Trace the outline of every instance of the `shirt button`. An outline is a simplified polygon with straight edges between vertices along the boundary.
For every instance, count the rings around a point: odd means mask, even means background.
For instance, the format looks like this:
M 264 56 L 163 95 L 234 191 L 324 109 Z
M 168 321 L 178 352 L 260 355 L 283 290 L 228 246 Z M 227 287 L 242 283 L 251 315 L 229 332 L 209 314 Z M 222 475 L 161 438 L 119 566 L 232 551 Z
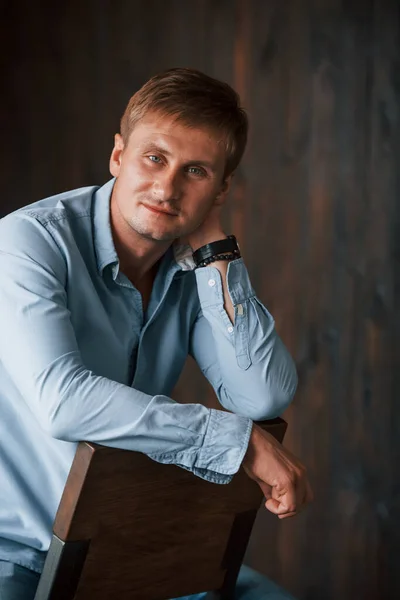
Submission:
M 214 279 L 210 279 L 208 282 L 208 285 L 211 287 L 215 286 L 216 282 Z
M 230 325 L 227 329 L 229 333 L 232 333 L 234 330 L 235 329 L 231 326 Z

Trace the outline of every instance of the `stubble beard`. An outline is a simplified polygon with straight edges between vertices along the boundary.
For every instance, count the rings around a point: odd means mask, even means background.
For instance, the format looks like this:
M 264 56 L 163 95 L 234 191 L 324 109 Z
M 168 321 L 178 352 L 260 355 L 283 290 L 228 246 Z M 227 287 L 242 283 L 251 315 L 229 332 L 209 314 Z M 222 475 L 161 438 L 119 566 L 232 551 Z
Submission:
M 157 233 L 151 226 L 147 226 L 139 219 L 132 217 L 129 223 L 130 227 L 134 230 L 136 234 L 145 239 L 150 241 L 161 242 L 172 242 L 183 235 L 180 231 L 168 231 L 161 233 Z

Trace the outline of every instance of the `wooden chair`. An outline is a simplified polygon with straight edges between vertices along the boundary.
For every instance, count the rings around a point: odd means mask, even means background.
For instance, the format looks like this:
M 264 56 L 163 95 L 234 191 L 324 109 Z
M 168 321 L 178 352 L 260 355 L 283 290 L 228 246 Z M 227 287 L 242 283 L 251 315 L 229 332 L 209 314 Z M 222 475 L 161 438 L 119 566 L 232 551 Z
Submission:
M 34 600 L 164 600 L 210 590 L 210 598 L 231 599 L 255 518 L 263 498 L 261 490 L 241 469 L 227 486 L 208 482 L 177 466 L 158 464 L 143 454 L 81 442 L 78 447 L 54 523 L 52 540 Z M 282 442 L 287 423 L 280 419 L 258 423 Z

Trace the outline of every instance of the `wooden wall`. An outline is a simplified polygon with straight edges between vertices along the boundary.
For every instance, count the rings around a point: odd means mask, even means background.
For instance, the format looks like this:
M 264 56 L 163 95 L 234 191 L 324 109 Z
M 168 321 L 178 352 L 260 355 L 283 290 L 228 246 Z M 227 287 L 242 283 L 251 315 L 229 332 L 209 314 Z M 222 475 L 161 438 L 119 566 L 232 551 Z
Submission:
M 226 216 L 226 229 L 239 237 L 255 288 L 275 317 L 278 330 L 296 359 L 301 381 L 295 401 L 285 415 L 290 424 L 286 444 L 307 463 L 316 496 L 313 506 L 298 518 L 282 523 L 261 511 L 246 560 L 305 600 L 386 600 L 400 597 L 400 483 L 398 467 L 400 456 L 400 316 L 400 158 L 400 8 L 397 0 L 190 0 L 68 0 L 28 2 L 2 1 L 1 61 L 2 175 L 1 214 L 50 194 L 84 185 L 100 184 L 108 179 L 108 159 L 120 115 L 131 94 L 151 75 L 170 66 L 194 66 L 231 83 L 239 91 L 251 117 L 252 129 L 247 153 L 238 174 Z M 193 365 L 189 364 L 176 391 L 176 400 L 215 403 L 210 390 Z

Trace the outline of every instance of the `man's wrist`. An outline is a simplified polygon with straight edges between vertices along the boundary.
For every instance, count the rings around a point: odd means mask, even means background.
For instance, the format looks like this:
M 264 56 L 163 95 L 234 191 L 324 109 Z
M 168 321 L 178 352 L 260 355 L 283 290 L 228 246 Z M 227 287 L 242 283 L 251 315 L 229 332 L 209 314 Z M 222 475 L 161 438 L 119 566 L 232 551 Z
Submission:
M 241 257 L 240 250 L 234 235 L 230 235 L 225 238 L 206 243 L 193 252 L 193 259 L 197 268 L 207 266 L 211 263 L 217 261 L 233 260 Z

